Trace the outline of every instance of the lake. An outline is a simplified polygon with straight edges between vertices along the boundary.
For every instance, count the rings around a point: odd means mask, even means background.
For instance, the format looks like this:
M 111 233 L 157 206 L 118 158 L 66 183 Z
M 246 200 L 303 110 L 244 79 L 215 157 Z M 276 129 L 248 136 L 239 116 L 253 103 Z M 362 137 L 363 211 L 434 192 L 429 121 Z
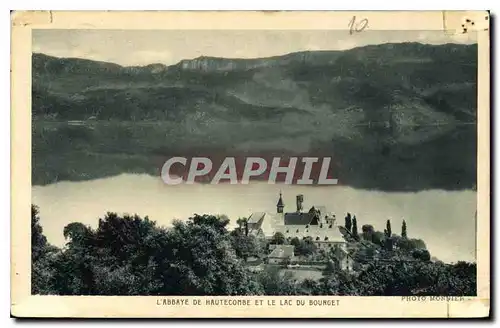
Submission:
M 41 223 L 49 242 L 58 246 L 64 246 L 63 227 L 72 222 L 80 222 L 95 227 L 97 223 L 108 211 L 146 216 L 162 225 L 169 225 L 173 219 L 185 220 L 194 214 L 225 214 L 231 219 L 233 226 L 238 217 L 248 217 L 252 212 L 261 211 L 274 212 L 280 189 L 285 203 L 285 211 L 295 211 L 295 194 L 304 194 L 304 209 L 308 210 L 312 205 L 323 205 L 336 214 L 338 222 L 343 225 L 345 214 L 349 212 L 357 217 L 359 230 L 365 224 L 372 224 L 376 230 L 384 231 L 387 218 L 391 220 L 393 233 L 401 234 L 401 220 L 406 219 L 409 237 L 424 239 L 431 255 L 446 262 L 454 262 L 460 260 L 474 261 L 475 252 L 475 225 L 476 191 L 453 191 L 431 190 L 416 192 L 389 192 L 365 190 L 342 186 L 319 187 L 257 183 L 246 185 L 165 185 L 159 177 L 142 174 L 124 174 L 96 180 L 74 182 L 60 182 L 43 186 L 32 186 L 32 202 L 40 207 Z

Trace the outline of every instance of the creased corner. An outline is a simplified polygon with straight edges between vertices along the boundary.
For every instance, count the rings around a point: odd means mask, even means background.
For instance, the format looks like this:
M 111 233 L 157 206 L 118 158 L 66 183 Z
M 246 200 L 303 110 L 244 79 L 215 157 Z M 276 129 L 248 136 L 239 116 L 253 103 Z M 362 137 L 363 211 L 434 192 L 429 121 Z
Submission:
M 447 301 L 447 317 L 452 318 L 488 318 L 491 314 L 490 310 L 491 306 L 490 299 L 486 298 L 474 298 L 476 297 L 459 302 Z
M 12 26 L 19 26 L 24 27 L 34 25 L 49 24 L 53 22 L 53 15 L 52 11 L 11 11 L 11 22 Z
M 489 31 L 490 22 L 490 13 L 487 11 L 442 11 L 443 23 L 443 30 L 448 34 L 454 35 L 467 34 L 473 32 Z
M 490 317 L 491 313 L 491 303 L 490 299 L 483 299 L 481 302 L 483 306 L 483 312 L 484 310 L 482 317 Z

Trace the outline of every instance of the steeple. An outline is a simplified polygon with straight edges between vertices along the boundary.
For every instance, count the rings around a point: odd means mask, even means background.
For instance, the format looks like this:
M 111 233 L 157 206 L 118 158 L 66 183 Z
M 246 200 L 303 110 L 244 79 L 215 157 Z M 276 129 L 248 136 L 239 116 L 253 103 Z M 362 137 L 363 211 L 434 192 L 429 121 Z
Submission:
M 282 194 L 280 190 L 280 195 L 277 205 L 277 213 L 283 213 L 284 205 L 284 203 L 282 199 Z

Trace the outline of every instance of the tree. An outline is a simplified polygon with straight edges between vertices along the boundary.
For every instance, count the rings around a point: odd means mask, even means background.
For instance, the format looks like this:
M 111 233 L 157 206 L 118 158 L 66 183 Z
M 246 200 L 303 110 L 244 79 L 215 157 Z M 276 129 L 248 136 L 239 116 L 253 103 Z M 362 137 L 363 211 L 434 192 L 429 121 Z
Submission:
M 322 293 L 321 287 L 321 282 L 313 279 L 308 278 L 304 280 L 303 280 L 297 287 L 296 295 L 304 295 L 308 296 L 317 295 L 321 295 Z
M 238 229 L 246 235 L 248 235 L 248 219 L 246 218 L 238 218 L 236 222 L 237 222 L 238 225 Z
M 71 268 L 72 275 L 65 275 L 65 270 L 61 270 L 59 279 L 67 282 L 63 285 L 71 286 L 69 292 L 63 288 L 62 294 L 83 295 L 154 295 L 157 290 L 161 288 L 162 283 L 158 277 L 156 270 L 157 263 L 153 260 L 153 256 L 164 247 L 168 247 L 164 242 L 166 233 L 164 229 L 157 228 L 154 221 L 150 221 L 148 217 L 142 218 L 136 215 L 132 216 L 126 215 L 121 217 L 114 213 L 108 212 L 99 222 L 95 231 L 78 223 L 69 224 L 65 229 L 67 235 L 71 236 L 65 255 L 65 262 L 64 267 Z
M 410 239 L 400 237 L 402 238 L 398 238 L 395 240 L 395 244 L 401 249 L 405 251 L 409 252 L 416 249 L 426 249 L 426 245 L 424 241 L 420 239 L 416 239 L 412 238 Z
M 427 249 L 425 242 L 422 239 L 412 238 L 410 240 L 409 238 L 410 244 L 411 244 L 413 248 Z
M 294 250 L 296 255 L 308 256 L 313 254 L 316 252 L 317 248 L 310 237 L 307 238 L 299 241 L 298 245 L 297 246 L 296 245 Z
M 402 228 L 401 237 L 405 239 L 407 238 L 407 228 L 405 220 L 403 220 L 402 224 Z
M 164 238 L 167 247 L 163 248 L 157 256 L 159 277 L 163 284 L 158 293 L 165 295 L 250 295 L 260 293 L 259 286 L 251 279 L 251 275 L 246 269 L 238 258 L 235 251 L 232 247 L 230 237 L 222 222 L 228 222 L 209 215 L 191 217 L 188 222 L 175 221 L 173 229 L 169 230 Z
M 416 249 L 412 251 L 412 256 L 416 259 L 423 261 L 430 261 L 430 254 L 428 250 L 424 249 Z
M 99 223 L 95 231 L 79 223 L 71 223 L 63 230 L 68 242 L 65 249 L 51 266 L 54 273 L 51 286 L 54 294 L 67 295 L 249 295 L 261 293 L 261 287 L 244 266 L 232 245 L 232 239 L 226 228 L 228 221 L 224 216 L 196 215 L 185 222 L 175 222 L 171 229 L 157 228 L 154 221 L 136 216 L 119 216 L 115 213 L 108 213 Z M 238 235 L 248 243 L 238 243 L 240 257 L 244 257 L 251 253 L 253 236 L 249 238 L 243 234 Z
M 147 216 L 142 218 L 137 215 L 132 216 L 128 215 L 121 217 L 114 213 L 107 213 L 103 219 L 99 219 L 98 226 L 93 237 L 88 238 L 90 245 L 94 245 L 101 252 L 106 251 L 121 265 L 132 260 L 141 265 L 145 265 L 148 260 L 146 251 L 150 252 L 152 246 L 145 246 L 149 243 L 153 243 L 150 239 L 159 234 L 165 233 L 163 230 L 156 227 L 156 222 L 150 220 Z M 215 223 L 216 218 L 213 218 Z
M 358 241 L 359 241 L 359 237 L 358 233 L 357 222 L 356 216 L 354 216 L 352 220 L 352 232 L 353 238 Z
M 298 292 L 296 282 L 291 272 L 286 272 L 283 274 L 278 267 L 274 266 L 270 266 L 258 274 L 256 277 L 257 282 L 262 286 L 263 292 L 266 295 L 296 295 Z
M 65 226 L 63 231 L 63 235 L 65 239 L 69 239 L 71 243 L 76 244 L 76 243 L 80 244 L 84 244 L 86 240 L 85 239 L 90 237 L 92 233 L 91 229 L 83 224 L 78 222 L 74 222 Z
M 366 224 L 362 226 L 362 238 L 367 241 L 373 242 L 374 229 L 372 225 L 371 225 Z
M 231 239 L 232 244 L 237 256 L 245 261 L 250 257 L 257 256 L 260 252 L 260 245 L 255 236 L 251 235 L 246 235 L 245 233 L 235 230 L 231 233 L 232 241 Z
M 320 286 L 319 290 L 322 295 L 361 295 L 358 290 L 357 283 L 353 275 L 351 275 L 341 270 L 334 270 L 330 272 L 326 272 L 326 276 L 320 280 Z
M 31 249 L 32 261 L 35 261 L 45 254 L 47 244 L 47 240 L 43 233 L 43 229 L 40 224 L 39 209 L 36 205 L 32 205 L 31 208 Z
M 300 246 L 301 241 L 298 237 L 294 237 L 292 240 L 291 238 L 290 245 L 292 245 L 296 248 Z
M 392 232 L 390 220 L 387 220 L 386 227 L 385 231 L 384 229 L 385 239 L 384 246 L 386 250 L 391 251 L 392 251 L 393 247 Z
M 55 277 L 54 263 L 59 260 L 60 252 L 58 248 L 51 245 L 47 242 L 47 239 L 43 233 L 43 229 L 40 223 L 39 210 L 37 206 L 32 204 L 31 207 L 31 294 L 56 294 L 57 292 L 54 287 Z
M 325 270 L 326 273 L 334 272 L 335 271 L 337 267 L 332 259 L 328 259 L 327 262 Z
M 412 262 L 394 261 L 396 262 L 372 264 L 361 271 L 358 275 L 356 281 L 356 285 L 360 294 L 366 296 L 409 296 L 413 295 L 442 296 L 467 296 L 476 295 L 476 283 L 475 264 L 466 263 L 453 265 L 423 261 Z
M 352 225 L 351 214 L 349 213 L 348 212 L 345 218 L 345 227 L 350 233 L 351 231 Z
M 194 224 L 201 225 L 207 225 L 213 227 L 218 230 L 222 232 L 227 231 L 225 230 L 230 221 L 228 217 L 224 215 L 215 216 L 213 215 L 199 215 L 195 214 L 192 218 L 190 218 Z
M 383 245 L 385 249 L 385 250 L 390 251 L 394 250 L 393 249 L 393 240 L 391 236 L 391 238 L 387 238 L 387 236 L 384 241 Z
M 285 236 L 280 232 L 276 232 L 273 236 L 271 240 L 271 244 L 276 244 L 280 245 L 285 244 Z
M 391 254 L 391 261 L 373 261 L 374 257 L 380 258 L 380 247 L 374 244 L 379 232 L 372 233 L 372 243 L 356 244 L 353 256 L 359 268 L 355 276 L 335 269 L 336 259 L 331 253 L 322 255 L 328 262 L 323 278 L 317 281 L 307 280 L 300 283 L 294 279 L 290 272 L 284 274 L 275 266 L 258 273 L 248 271 L 242 260 L 254 253 L 254 236 L 247 235 L 239 227 L 228 233 L 226 216 L 196 215 L 186 221 L 175 221 L 170 229 L 158 227 L 154 221 L 136 216 L 119 216 L 115 213 L 107 213 L 95 229 L 77 222 L 66 225 L 63 232 L 68 241 L 63 251 L 50 246 L 43 235 L 37 208 L 32 207 L 32 253 L 38 253 L 32 264 L 32 294 L 84 295 L 324 295 L 403 296 L 419 295 L 466 296 L 476 296 L 476 264 L 464 262 L 453 264 L 432 261 L 423 241 L 419 239 L 405 239 L 396 235 L 390 237 L 404 251 Z M 308 253 L 307 247 L 315 246 L 310 237 L 303 240 L 295 238 L 289 242 L 300 252 Z M 352 221 L 353 234 L 357 232 L 357 222 L 355 216 Z M 276 240 L 284 242 L 284 234 L 275 234 Z M 366 224 L 362 233 L 373 230 Z
M 383 246 L 384 235 L 383 233 L 379 231 L 375 231 L 372 236 L 372 241 L 373 243 L 378 245 Z

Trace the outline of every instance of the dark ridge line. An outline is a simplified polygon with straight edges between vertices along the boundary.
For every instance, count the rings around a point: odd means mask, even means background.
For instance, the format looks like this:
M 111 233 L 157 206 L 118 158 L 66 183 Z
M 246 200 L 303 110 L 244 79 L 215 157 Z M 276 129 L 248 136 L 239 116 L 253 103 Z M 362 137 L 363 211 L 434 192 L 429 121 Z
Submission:
M 447 46 L 456 46 L 465 48 L 477 46 L 477 43 L 466 44 L 456 43 L 432 44 L 417 42 L 389 42 L 373 45 L 365 45 L 343 50 L 307 50 L 287 53 L 280 55 L 265 57 L 239 58 L 207 56 L 199 56 L 191 59 L 185 58 L 174 64 L 167 65 L 159 62 L 153 62 L 149 64 L 141 65 L 121 65 L 113 62 L 96 60 L 80 57 L 60 57 L 38 52 L 33 52 L 32 55 L 44 56 L 49 58 L 63 60 L 82 60 L 91 62 L 115 65 L 119 66 L 121 68 L 146 68 L 153 65 L 163 65 L 165 68 L 176 67 L 184 61 L 188 61 L 186 62 L 202 59 L 225 60 L 239 60 L 244 61 L 267 60 L 277 59 L 297 55 L 315 53 L 341 53 L 348 52 L 360 49 L 364 49 L 380 47 L 408 45 L 418 45 L 426 47 L 435 48 Z

